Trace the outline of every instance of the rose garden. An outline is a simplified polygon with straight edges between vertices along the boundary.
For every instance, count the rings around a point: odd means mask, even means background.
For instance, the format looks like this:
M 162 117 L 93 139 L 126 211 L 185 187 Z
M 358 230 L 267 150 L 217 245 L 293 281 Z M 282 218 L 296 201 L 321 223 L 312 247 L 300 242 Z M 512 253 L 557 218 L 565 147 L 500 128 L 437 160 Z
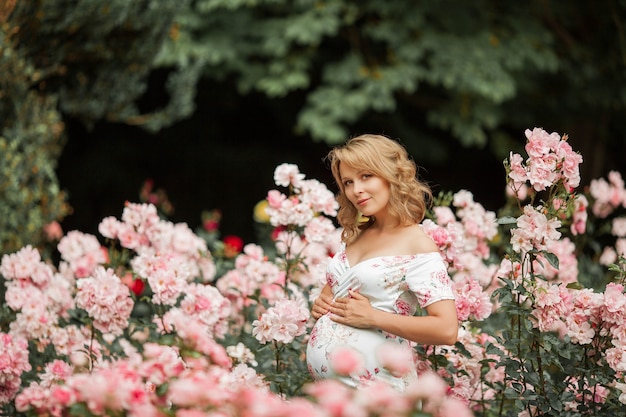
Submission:
M 401 394 L 380 381 L 355 391 L 333 380 L 312 381 L 303 358 L 313 321 L 308 310 L 324 282 L 326 261 L 338 250 L 340 232 L 333 221 L 337 208 L 333 192 L 324 184 L 301 173 L 296 165 L 284 163 L 273 172 L 276 185 L 254 211 L 261 235 L 258 242 L 239 247 L 219 236 L 218 221 L 196 232 L 183 223 L 173 224 L 154 204 L 128 202 L 118 216 L 101 219 L 98 237 L 76 230 L 65 233 L 52 247 L 27 247 L 2 257 L 0 268 L 4 301 L 0 315 L 0 402 L 5 415 L 40 416 L 175 416 L 179 417 L 336 416 L 614 416 L 626 414 L 626 189 L 621 173 L 614 171 L 580 189 L 579 166 L 585 157 L 570 147 L 566 137 L 537 128 L 526 131 L 526 155 L 511 154 L 503 166 L 502 189 L 508 195 L 507 204 L 496 212 L 487 211 L 468 189 L 438 194 L 423 226 L 439 247 L 453 280 L 460 330 L 455 346 L 414 346 L 420 379 Z M 333 353 L 332 359 L 338 373 L 354 372 L 360 363 L 349 351 Z M 407 360 L 390 349 L 379 354 L 392 372 L 403 373 Z

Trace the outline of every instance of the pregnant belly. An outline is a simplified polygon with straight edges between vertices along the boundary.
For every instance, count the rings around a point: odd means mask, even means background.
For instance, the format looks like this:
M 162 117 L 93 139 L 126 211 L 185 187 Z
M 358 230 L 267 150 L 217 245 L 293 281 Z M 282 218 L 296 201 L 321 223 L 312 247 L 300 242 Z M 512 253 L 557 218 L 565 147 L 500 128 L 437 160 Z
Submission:
M 351 386 L 357 386 L 366 381 L 376 379 L 385 379 L 394 384 L 404 386 L 403 381 L 390 375 L 379 363 L 376 353 L 377 349 L 385 343 L 397 341 L 393 339 L 388 339 L 379 331 L 367 329 L 360 329 L 333 322 L 327 314 L 318 320 L 311 332 L 307 348 L 307 363 L 309 371 L 314 379 L 336 378 Z M 348 347 L 353 349 L 361 358 L 364 368 L 358 375 L 340 376 L 333 371 L 331 361 L 332 351 L 338 347 Z

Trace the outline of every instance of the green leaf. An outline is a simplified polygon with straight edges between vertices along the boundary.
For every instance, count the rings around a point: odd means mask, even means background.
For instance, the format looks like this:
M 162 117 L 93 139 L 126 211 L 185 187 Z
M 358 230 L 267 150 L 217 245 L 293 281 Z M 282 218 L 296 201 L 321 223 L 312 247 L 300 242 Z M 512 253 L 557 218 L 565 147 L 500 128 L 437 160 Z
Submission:
M 548 261 L 551 266 L 557 270 L 559 269 L 559 260 L 557 256 L 553 253 L 546 251 L 541 251 L 541 253 Z

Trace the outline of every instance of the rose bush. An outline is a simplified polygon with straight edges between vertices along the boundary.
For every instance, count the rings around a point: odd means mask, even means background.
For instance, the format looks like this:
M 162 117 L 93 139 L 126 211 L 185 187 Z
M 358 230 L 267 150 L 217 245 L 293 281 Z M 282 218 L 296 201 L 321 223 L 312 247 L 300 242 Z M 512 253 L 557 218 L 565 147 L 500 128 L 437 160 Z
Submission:
M 579 194 L 581 156 L 569 147 L 566 137 L 537 128 L 526 131 L 526 157 L 512 153 L 505 163 L 509 202 L 497 213 L 486 210 L 468 190 L 439 194 L 423 226 L 439 247 L 452 277 L 461 327 L 455 346 L 413 346 L 421 379 L 400 394 L 381 381 L 355 391 L 333 380 L 312 382 L 304 357 L 307 334 L 313 324 L 308 309 L 324 283 L 326 262 L 340 247 L 340 232 L 333 220 L 338 207 L 333 194 L 320 182 L 305 177 L 294 164 L 280 164 L 273 173 L 276 186 L 255 209 L 255 218 L 264 232 L 258 242 L 245 245 L 232 236 L 219 240 L 219 211 L 203 213 L 204 229 L 193 231 L 185 223 L 173 224 L 152 202 L 127 203 L 119 218 L 105 217 L 98 228 L 102 238 L 71 230 L 56 244 L 57 257 L 48 256 L 50 249 L 27 247 L 2 257 L 3 305 L 0 317 L 0 404 L 7 415 L 92 416 L 106 415 L 133 416 L 456 416 L 620 415 L 626 413 L 626 297 L 623 285 L 626 278 L 626 190 L 620 172 L 611 172 L 606 179 L 595 179 Z M 350 351 L 337 351 L 332 359 L 338 373 L 349 373 L 361 363 Z M 406 355 L 391 351 L 380 351 L 391 372 L 406 372 Z

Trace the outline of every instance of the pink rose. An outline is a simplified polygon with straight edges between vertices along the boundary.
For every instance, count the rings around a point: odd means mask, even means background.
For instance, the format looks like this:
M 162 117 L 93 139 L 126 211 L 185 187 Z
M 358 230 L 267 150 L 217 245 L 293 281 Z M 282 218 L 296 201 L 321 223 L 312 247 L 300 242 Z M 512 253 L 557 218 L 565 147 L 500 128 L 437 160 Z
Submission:
M 334 349 L 330 355 L 330 361 L 332 369 L 339 375 L 344 375 L 346 376 L 354 374 L 358 374 L 363 370 L 364 364 L 364 360 L 361 354 L 354 349 L 346 346 L 342 346 Z

